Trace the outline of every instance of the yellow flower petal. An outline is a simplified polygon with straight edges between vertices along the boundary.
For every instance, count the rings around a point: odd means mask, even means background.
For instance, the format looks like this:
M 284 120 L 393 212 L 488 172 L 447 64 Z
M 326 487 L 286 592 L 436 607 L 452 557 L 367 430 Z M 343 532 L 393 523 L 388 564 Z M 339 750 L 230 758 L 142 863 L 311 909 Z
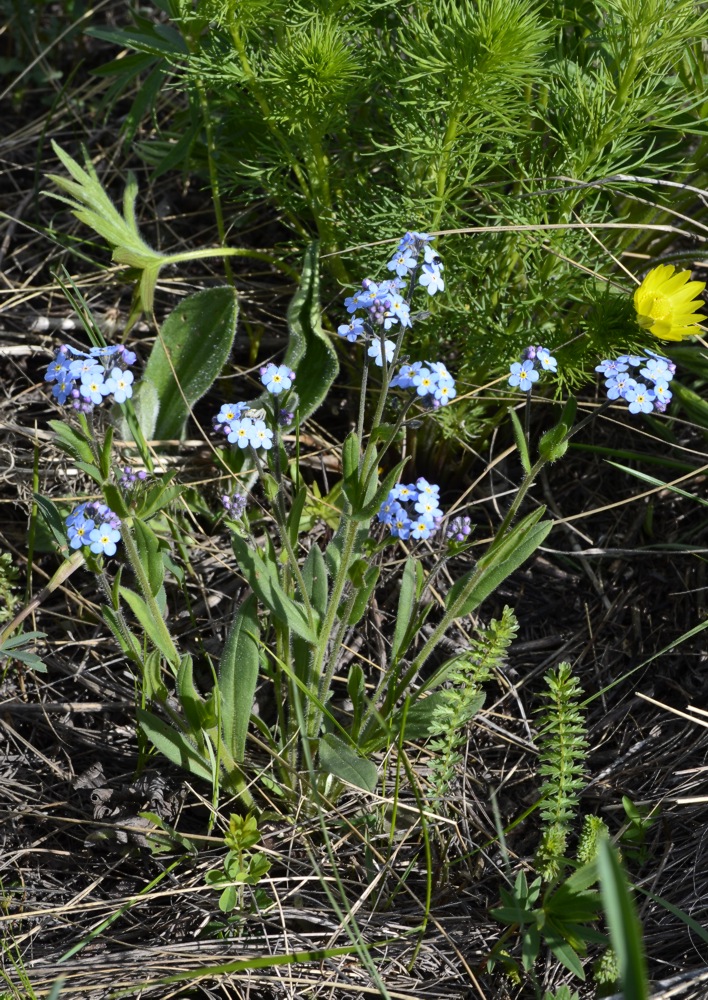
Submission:
M 699 333 L 698 323 L 707 319 L 699 311 L 705 304 L 698 296 L 706 287 L 704 282 L 690 280 L 691 272 L 687 270 L 676 272 L 674 265 L 659 265 L 647 274 L 640 286 L 635 290 L 633 299 L 639 326 L 649 331 L 659 339 L 677 341 Z

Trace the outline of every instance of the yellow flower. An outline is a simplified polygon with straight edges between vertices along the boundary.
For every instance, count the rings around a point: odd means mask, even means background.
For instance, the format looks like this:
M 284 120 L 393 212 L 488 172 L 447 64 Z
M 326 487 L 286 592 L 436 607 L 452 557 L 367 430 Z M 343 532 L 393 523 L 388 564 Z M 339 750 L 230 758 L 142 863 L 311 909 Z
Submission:
M 674 265 L 660 265 L 649 272 L 634 294 L 634 304 L 639 325 L 648 330 L 656 337 L 663 340 L 678 341 L 701 332 L 697 324 L 707 318 L 697 311 L 705 305 L 697 296 L 707 287 L 703 281 L 689 281 L 692 273 L 688 270 L 676 272 Z

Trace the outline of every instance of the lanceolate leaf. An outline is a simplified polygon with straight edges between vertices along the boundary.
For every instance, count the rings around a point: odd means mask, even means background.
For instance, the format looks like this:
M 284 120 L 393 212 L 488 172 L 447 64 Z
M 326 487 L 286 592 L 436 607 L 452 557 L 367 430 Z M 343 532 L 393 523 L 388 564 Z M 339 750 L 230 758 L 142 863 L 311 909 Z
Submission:
M 251 595 L 240 607 L 235 615 L 226 640 L 219 665 L 219 688 L 221 700 L 221 719 L 224 741 L 229 752 L 236 762 L 242 763 L 245 755 L 246 736 L 253 704 L 259 669 L 259 627 L 255 595 Z
M 359 755 L 354 748 L 349 746 L 337 737 L 330 733 L 323 736 L 320 742 L 319 753 L 320 765 L 325 771 L 355 786 L 371 792 L 375 789 L 378 778 L 378 772 L 375 764 Z
M 288 308 L 288 320 L 290 335 L 284 363 L 296 371 L 297 377 L 295 384 L 300 401 L 299 416 L 302 421 L 320 406 L 336 377 L 339 369 L 336 352 L 327 334 L 323 331 L 320 319 L 319 284 L 319 243 L 313 242 L 306 252 L 300 285 Z
M 209 761 L 205 760 L 185 735 L 173 728 L 157 716 L 141 708 L 137 708 L 137 719 L 142 729 L 157 749 L 176 765 L 181 766 L 193 774 L 209 781 L 212 781 L 212 772 Z
M 317 634 L 310 625 L 303 605 L 289 597 L 280 585 L 275 567 L 255 549 L 251 548 L 241 536 L 233 535 L 232 542 L 235 553 L 242 571 L 254 591 L 265 605 L 282 624 L 287 626 L 298 636 L 313 645 L 317 640 Z
M 543 542 L 554 525 L 550 520 L 537 523 L 544 511 L 541 509 L 523 519 L 502 541 L 497 544 L 481 558 L 476 569 L 456 582 L 448 593 L 446 600 L 446 608 L 450 610 L 473 578 L 477 574 L 477 583 L 462 605 L 456 610 L 456 617 L 461 617 L 470 613 L 512 573 L 524 563 Z
M 209 389 L 218 376 L 229 355 L 234 340 L 238 308 L 236 294 L 232 288 L 224 286 L 198 292 L 188 297 L 172 312 L 163 325 L 145 369 L 144 378 L 154 386 L 159 400 L 159 408 L 155 429 L 155 437 L 162 440 L 182 437 L 190 409 Z

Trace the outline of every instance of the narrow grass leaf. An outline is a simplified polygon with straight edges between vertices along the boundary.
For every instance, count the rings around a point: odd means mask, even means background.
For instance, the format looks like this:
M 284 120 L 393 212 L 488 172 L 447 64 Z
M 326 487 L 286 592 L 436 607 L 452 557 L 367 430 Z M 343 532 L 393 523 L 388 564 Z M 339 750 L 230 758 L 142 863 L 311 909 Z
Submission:
M 643 951 L 641 928 L 622 868 L 616 852 L 606 837 L 599 841 L 597 859 L 602 897 L 612 945 L 617 957 L 624 994 L 624 1000 L 647 1000 L 649 995 L 646 965 Z

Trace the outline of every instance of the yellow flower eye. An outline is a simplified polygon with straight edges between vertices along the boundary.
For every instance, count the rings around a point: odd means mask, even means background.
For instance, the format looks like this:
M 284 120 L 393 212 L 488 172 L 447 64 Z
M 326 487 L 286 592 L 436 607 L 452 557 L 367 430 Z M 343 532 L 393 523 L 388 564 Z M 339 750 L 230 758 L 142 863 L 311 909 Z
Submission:
M 634 294 L 634 304 L 639 325 L 661 340 L 678 341 L 700 333 L 698 324 L 707 318 L 699 312 L 705 303 L 697 297 L 706 287 L 704 282 L 690 280 L 691 272 L 687 270 L 676 272 L 674 265 L 659 265 L 648 273 Z

